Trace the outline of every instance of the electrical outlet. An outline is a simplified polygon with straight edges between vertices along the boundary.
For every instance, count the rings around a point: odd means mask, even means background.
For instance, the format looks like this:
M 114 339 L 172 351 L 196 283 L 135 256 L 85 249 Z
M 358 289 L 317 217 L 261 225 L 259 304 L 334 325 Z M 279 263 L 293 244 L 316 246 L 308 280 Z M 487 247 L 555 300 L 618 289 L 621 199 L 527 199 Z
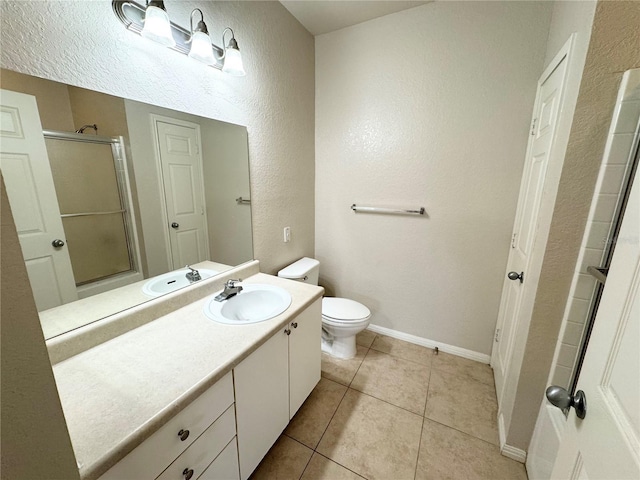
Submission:
M 290 227 L 285 227 L 284 230 L 283 235 L 283 239 L 285 243 L 286 243 L 290 242 L 291 238 L 291 231 Z

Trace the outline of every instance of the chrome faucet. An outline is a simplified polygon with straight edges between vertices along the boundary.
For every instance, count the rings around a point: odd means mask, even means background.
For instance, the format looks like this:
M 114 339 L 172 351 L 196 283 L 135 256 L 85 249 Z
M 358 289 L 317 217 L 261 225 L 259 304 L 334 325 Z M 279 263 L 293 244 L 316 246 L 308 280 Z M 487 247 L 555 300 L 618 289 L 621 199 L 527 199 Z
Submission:
M 201 276 L 199 272 L 195 269 L 191 267 L 187 264 L 185 268 L 188 268 L 190 271 L 186 273 L 186 277 L 189 281 L 191 283 L 201 280 Z
M 225 283 L 224 291 L 215 297 L 214 300 L 220 302 L 227 300 L 232 297 L 240 293 L 243 289 L 243 287 L 237 284 L 242 280 L 240 279 L 236 280 L 230 279 Z

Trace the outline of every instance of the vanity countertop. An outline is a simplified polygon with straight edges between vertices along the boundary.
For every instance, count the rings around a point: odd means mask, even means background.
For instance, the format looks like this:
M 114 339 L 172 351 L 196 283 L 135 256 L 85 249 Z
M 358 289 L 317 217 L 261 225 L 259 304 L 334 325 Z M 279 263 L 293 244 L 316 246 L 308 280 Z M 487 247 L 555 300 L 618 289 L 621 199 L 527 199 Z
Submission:
M 100 476 L 249 355 L 289 321 L 323 295 L 323 288 L 259 273 L 246 279 L 243 283 L 256 283 L 276 285 L 286 289 L 292 295 L 292 304 L 283 314 L 263 322 L 249 325 L 224 325 L 208 319 L 202 311 L 210 295 L 142 326 L 56 364 L 53 368 L 81 478 L 94 479 Z

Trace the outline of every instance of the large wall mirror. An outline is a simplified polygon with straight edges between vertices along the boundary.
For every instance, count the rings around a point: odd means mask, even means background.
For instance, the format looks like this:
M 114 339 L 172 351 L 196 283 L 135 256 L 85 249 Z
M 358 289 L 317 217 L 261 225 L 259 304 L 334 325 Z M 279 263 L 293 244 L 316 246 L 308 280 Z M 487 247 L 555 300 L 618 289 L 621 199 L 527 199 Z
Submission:
M 167 109 L 2 69 L 0 75 L 1 96 L 0 165 L 45 336 L 51 338 L 222 272 L 253 259 L 247 131 L 245 127 Z

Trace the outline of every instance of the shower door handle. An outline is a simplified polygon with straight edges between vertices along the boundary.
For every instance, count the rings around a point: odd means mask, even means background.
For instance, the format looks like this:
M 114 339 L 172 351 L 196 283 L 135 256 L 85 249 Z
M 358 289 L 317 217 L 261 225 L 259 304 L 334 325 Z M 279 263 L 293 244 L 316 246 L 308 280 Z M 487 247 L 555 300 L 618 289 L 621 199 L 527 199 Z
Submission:
M 60 248 L 64 246 L 65 244 L 65 242 L 63 240 L 59 239 L 54 239 L 51 243 L 54 248 Z
M 173 222 L 172 224 L 171 222 L 171 227 L 175 229 L 178 229 L 179 228 L 179 224 L 177 222 Z

